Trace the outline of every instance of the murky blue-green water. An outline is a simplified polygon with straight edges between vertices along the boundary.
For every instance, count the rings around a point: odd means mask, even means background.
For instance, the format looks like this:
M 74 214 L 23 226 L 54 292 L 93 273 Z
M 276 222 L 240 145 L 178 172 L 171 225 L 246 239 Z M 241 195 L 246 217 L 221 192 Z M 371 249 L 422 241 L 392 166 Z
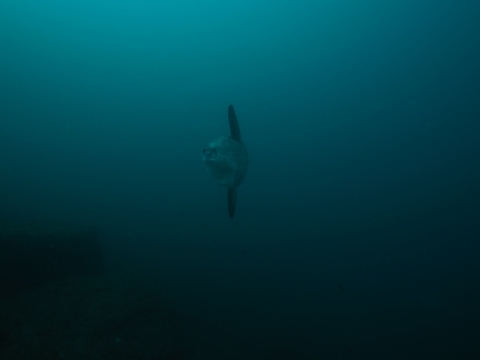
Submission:
M 474 359 L 480 356 L 480 224 L 480 6 L 474 1 L 355 1 L 351 0 L 249 1 L 115 1 L 3 0 L 0 5 L 0 213 L 5 219 L 94 225 L 103 232 L 109 248 L 122 252 L 118 266 L 127 258 L 165 278 L 161 286 L 177 311 L 188 359 Z M 227 105 L 234 104 L 250 160 L 248 175 L 239 189 L 235 219 L 228 217 L 226 193 L 207 173 L 201 160 L 203 147 L 217 137 L 229 134 Z

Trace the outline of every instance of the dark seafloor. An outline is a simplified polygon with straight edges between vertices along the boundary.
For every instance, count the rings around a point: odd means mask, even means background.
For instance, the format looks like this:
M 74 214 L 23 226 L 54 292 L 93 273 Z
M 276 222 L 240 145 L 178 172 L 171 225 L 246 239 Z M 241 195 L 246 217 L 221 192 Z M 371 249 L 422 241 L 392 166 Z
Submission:
M 278 360 L 287 359 L 480 359 L 480 3 L 475 1 L 431 0 L 356 1 L 352 0 L 247 1 L 57 0 L 4 0 L 0 2 L 0 360 L 31 359 L 173 359 L 177 360 L 230 359 Z M 202 150 L 212 139 L 229 134 L 227 107 L 233 103 L 250 159 L 247 179 L 239 186 L 235 219 L 228 217 L 226 190 L 216 185 L 202 165 Z

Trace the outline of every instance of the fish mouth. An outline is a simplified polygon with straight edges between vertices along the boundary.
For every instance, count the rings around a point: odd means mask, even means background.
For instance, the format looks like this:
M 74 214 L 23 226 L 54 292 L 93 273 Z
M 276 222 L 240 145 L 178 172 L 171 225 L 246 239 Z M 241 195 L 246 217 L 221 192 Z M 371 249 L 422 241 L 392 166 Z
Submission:
M 233 165 L 231 161 L 228 157 L 222 155 L 216 154 L 212 155 L 204 154 L 203 159 L 204 163 L 208 166 L 215 167 L 221 169 L 230 169 L 234 166 Z
M 206 162 L 225 162 L 229 164 L 231 164 L 231 160 L 227 157 L 218 153 L 216 149 L 207 147 L 206 146 L 203 150 L 203 161 Z
M 226 157 L 222 155 L 218 155 L 213 158 L 205 156 L 208 154 L 205 154 L 203 158 L 204 163 L 207 170 L 213 177 L 219 185 L 224 186 L 231 186 L 234 181 L 235 171 L 235 167 L 233 163 Z

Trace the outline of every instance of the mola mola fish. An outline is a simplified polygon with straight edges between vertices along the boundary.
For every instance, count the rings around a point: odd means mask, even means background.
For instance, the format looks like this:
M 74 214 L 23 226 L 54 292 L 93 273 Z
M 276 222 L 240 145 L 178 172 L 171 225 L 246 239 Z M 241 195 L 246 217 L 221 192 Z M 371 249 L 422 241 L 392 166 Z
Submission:
M 244 181 L 248 168 L 248 153 L 245 145 L 241 140 L 240 129 L 234 108 L 231 104 L 228 108 L 228 116 L 231 134 L 225 137 L 221 137 L 213 141 L 203 149 L 203 161 L 207 169 L 219 185 L 227 187 L 229 216 L 233 219 L 235 211 L 237 192 L 236 188 Z

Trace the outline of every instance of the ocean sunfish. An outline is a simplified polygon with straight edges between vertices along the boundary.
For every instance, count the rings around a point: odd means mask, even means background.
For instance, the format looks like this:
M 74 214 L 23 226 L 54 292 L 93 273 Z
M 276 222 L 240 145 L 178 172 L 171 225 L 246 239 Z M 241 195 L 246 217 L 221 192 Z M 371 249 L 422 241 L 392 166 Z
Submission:
M 248 155 L 246 147 L 241 140 L 239 125 L 233 106 L 231 104 L 228 108 L 228 116 L 230 127 L 231 135 L 226 137 L 221 137 L 213 141 L 204 148 L 202 159 L 208 171 L 213 177 L 219 185 L 227 187 L 228 193 L 228 206 L 229 216 L 233 219 L 235 211 L 237 193 L 236 188 L 244 181 L 248 168 Z

